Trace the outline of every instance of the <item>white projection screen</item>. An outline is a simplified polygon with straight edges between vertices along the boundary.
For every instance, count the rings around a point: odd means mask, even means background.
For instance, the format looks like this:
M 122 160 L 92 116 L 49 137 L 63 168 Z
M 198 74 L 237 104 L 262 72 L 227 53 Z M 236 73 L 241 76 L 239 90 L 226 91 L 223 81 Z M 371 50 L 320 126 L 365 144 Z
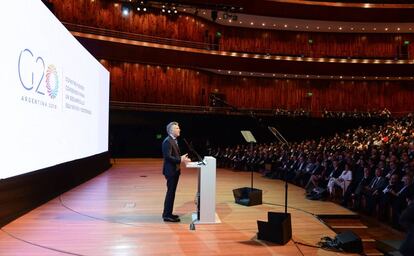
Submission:
M 2 1 L 0 12 L 1 43 L 0 48 L 0 164 L 0 179 L 7 178 L 108 151 L 109 79 L 109 73 L 67 30 L 40 0 Z

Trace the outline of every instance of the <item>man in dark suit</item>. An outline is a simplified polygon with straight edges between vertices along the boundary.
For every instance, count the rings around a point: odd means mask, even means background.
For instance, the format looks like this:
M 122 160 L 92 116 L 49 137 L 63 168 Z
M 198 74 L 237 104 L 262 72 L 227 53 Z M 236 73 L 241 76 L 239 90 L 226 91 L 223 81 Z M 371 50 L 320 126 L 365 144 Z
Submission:
M 375 173 L 375 177 L 372 179 L 370 184 L 364 188 L 362 192 L 362 196 L 365 197 L 366 201 L 365 211 L 369 214 L 372 214 L 380 198 L 382 191 L 386 187 L 388 182 L 386 178 L 382 176 L 384 171 L 380 168 L 376 168 Z
M 405 239 L 401 245 L 399 249 L 402 255 L 407 256 L 413 255 L 414 249 L 414 193 L 411 193 L 407 195 L 407 200 L 408 206 L 402 213 L 400 217 L 400 223 L 402 227 L 406 230 L 407 234 Z
M 402 212 L 407 206 L 407 202 L 406 200 L 407 196 L 414 192 L 413 176 L 409 175 L 405 175 L 402 179 L 403 184 L 400 190 L 396 193 L 396 197 L 391 204 L 392 208 L 392 223 L 393 227 L 398 228 L 396 229 L 400 228 L 398 224 L 399 224 L 399 216 L 400 218 Z
M 186 154 L 180 156 L 180 152 L 178 144 L 177 139 L 180 135 L 180 130 L 179 126 L 177 122 L 171 122 L 166 126 L 168 135 L 164 140 L 162 144 L 162 150 L 164 162 L 163 165 L 163 174 L 167 181 L 167 190 L 164 203 L 164 208 L 162 216 L 164 221 L 173 222 L 180 222 L 179 216 L 173 214 L 173 207 L 175 198 L 175 194 L 180 174 L 180 163 L 190 162 L 190 160 Z

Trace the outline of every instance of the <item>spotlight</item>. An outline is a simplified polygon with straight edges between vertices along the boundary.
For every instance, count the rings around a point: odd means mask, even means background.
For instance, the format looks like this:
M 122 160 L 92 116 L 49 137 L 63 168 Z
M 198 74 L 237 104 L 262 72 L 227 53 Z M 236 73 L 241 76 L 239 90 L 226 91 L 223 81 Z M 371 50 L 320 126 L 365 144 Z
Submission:
M 128 7 L 127 6 L 123 6 L 122 9 L 122 15 L 124 16 L 128 16 L 129 15 L 129 11 L 130 11 Z
M 173 13 L 174 11 L 174 14 L 176 14 L 178 13 L 177 9 L 174 9 Z

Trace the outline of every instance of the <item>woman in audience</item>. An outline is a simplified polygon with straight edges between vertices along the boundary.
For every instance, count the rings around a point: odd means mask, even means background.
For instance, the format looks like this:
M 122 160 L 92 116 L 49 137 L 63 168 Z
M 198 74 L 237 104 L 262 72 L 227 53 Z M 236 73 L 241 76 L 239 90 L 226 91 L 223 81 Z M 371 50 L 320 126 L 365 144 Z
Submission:
M 349 164 L 347 162 L 345 165 L 345 169 L 342 171 L 341 175 L 337 178 L 331 178 L 328 183 L 327 187 L 330 195 L 332 196 L 333 194 L 333 190 L 334 186 L 338 186 L 339 187 L 345 192 L 348 186 L 352 180 L 352 172 Z

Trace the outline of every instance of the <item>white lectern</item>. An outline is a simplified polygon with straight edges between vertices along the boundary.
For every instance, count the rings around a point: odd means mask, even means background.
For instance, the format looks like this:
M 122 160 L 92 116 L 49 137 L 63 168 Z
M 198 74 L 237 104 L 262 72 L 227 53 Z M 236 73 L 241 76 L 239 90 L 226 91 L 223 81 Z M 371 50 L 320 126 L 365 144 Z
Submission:
M 199 170 L 198 181 L 198 199 L 197 206 L 198 210 L 196 214 L 193 215 L 193 220 L 195 224 L 206 224 L 221 223 L 215 212 L 216 196 L 216 159 L 210 156 L 206 156 L 202 162 L 191 162 L 186 164 L 186 168 L 196 168 Z

